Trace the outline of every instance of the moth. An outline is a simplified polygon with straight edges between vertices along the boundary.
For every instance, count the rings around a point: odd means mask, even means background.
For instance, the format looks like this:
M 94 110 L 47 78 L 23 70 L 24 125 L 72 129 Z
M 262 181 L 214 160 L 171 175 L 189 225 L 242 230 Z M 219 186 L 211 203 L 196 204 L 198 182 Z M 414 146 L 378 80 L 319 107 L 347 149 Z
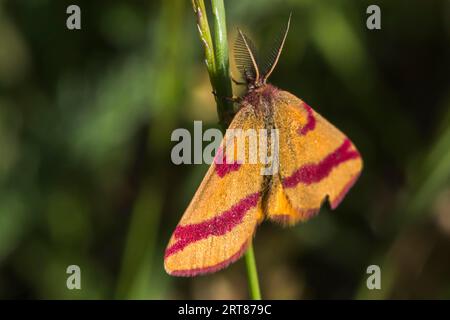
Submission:
M 240 71 L 247 87 L 247 93 L 241 98 L 238 111 L 229 125 L 229 129 L 277 129 L 279 140 L 278 154 L 279 168 L 274 175 L 262 175 L 261 170 L 264 164 L 258 163 L 215 161 L 212 164 L 175 230 L 165 252 L 164 263 L 166 272 L 175 276 L 192 276 L 214 272 L 223 268 L 240 258 L 253 238 L 258 224 L 265 220 L 272 220 L 287 225 L 293 225 L 300 221 L 304 221 L 318 213 L 324 201 L 328 201 L 332 209 L 336 208 L 359 177 L 363 166 L 360 154 L 352 142 L 341 132 L 299 98 L 268 83 L 267 79 L 272 74 L 279 59 L 289 30 L 290 17 L 285 30 L 277 42 L 274 50 L 260 63 L 253 44 L 249 38 L 239 29 L 234 48 L 234 53 L 236 65 Z M 226 143 L 225 137 L 215 158 L 221 155 Z M 248 156 L 248 144 L 244 144 Z

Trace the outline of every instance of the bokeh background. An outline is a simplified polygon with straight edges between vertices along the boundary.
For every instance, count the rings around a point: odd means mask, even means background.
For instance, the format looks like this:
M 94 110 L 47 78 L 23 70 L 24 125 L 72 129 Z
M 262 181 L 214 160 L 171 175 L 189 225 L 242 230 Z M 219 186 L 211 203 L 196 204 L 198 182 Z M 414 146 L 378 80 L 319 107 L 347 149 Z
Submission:
M 243 259 L 217 274 L 188 279 L 168 277 L 163 268 L 163 253 L 168 239 L 206 171 L 207 165 L 172 165 L 170 133 L 176 128 L 193 129 L 193 120 L 203 120 L 205 127 L 218 127 L 216 110 L 190 1 L 118 1 L 0 0 L 0 298 L 53 299 L 108 299 L 248 298 L 246 275 Z M 261 48 L 285 25 L 289 12 L 293 12 L 291 30 L 280 62 L 270 81 L 302 98 L 354 140 L 362 154 L 366 165 L 360 180 L 335 212 L 323 207 L 320 214 L 307 223 L 286 229 L 268 222 L 259 227 L 254 242 L 263 296 L 272 299 L 342 298 L 347 299 L 450 298 L 450 2 L 442 0 L 415 1 L 315 0 L 282 1 L 264 0 L 226 0 L 228 36 L 232 42 L 238 26 L 247 31 Z M 70 3 L 81 6 L 82 31 L 69 31 L 66 27 L 66 8 Z M 66 267 L 74 263 L 82 267 L 82 291 L 66 289 Z M 382 30 L 370 31 L 366 28 L 366 7 L 377 3 L 382 9 Z M 382 267 L 382 290 L 368 291 L 366 268 L 373 263 Z

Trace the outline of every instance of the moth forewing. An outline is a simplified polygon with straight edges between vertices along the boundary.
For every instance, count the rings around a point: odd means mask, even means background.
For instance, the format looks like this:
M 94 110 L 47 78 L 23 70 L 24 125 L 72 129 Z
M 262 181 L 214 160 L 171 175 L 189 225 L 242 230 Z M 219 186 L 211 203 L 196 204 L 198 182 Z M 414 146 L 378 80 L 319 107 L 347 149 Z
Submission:
M 229 128 L 216 156 L 216 160 L 211 166 L 171 238 L 165 254 L 165 268 L 170 275 L 189 276 L 218 271 L 238 259 L 246 249 L 254 234 L 257 225 L 265 218 L 291 225 L 309 218 L 318 212 L 323 202 L 328 199 L 332 209 L 336 208 L 360 175 L 362 168 L 362 159 L 354 144 L 341 132 L 299 98 L 266 82 L 279 60 L 290 25 L 290 16 L 285 31 L 273 54 L 266 59 L 267 64 L 261 70 L 254 46 L 248 37 L 239 30 L 235 46 L 235 60 L 247 84 L 248 92 L 242 97 L 240 107 Z

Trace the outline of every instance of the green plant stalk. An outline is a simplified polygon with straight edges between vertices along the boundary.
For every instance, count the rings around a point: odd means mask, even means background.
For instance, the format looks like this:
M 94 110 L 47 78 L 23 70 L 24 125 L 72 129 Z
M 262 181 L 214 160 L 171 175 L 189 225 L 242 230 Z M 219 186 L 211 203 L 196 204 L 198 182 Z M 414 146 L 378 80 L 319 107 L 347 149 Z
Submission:
M 192 0 L 193 8 L 197 18 L 197 26 L 199 33 L 200 38 L 203 43 L 204 50 L 205 56 L 205 61 L 206 65 L 209 75 L 210 81 L 214 90 L 215 86 L 215 69 L 216 71 L 215 63 L 215 59 L 212 40 L 207 16 L 206 11 L 205 5 L 203 0 Z
M 224 2 L 223 0 L 211 0 L 212 5 L 214 28 L 213 46 L 215 61 L 215 65 L 216 69 L 215 74 L 216 86 L 215 88 L 217 105 L 220 123 L 226 130 L 234 115 L 233 105 L 230 99 L 225 99 L 232 97 L 232 89 L 229 68 L 229 60 L 226 21 Z
M 227 98 L 232 97 L 232 92 L 231 81 L 229 73 L 229 61 L 225 9 L 223 0 L 211 0 L 214 23 L 214 38 L 211 37 L 204 1 L 202 0 L 192 0 L 192 4 L 197 18 L 197 23 L 199 34 L 204 46 L 205 56 L 205 60 L 209 75 L 211 84 L 215 93 L 218 116 L 221 125 L 224 131 L 231 121 L 234 112 L 232 103 Z M 261 296 L 255 258 L 252 243 L 250 243 L 245 255 L 246 266 L 251 298 L 254 300 L 260 300 Z
M 192 3 L 194 11 L 197 17 L 197 25 L 200 38 L 203 43 L 205 56 L 205 61 L 213 91 L 215 93 L 215 97 L 220 124 L 223 130 L 227 128 L 232 119 L 234 112 L 232 103 L 228 98 L 232 96 L 231 80 L 229 74 L 229 60 L 225 12 L 223 0 L 212 0 L 213 19 L 214 31 L 214 37 L 212 39 L 207 16 L 205 5 L 203 0 L 193 0 Z
M 255 257 L 252 243 L 250 243 L 248 248 L 245 254 L 245 259 L 247 271 L 249 285 L 249 289 L 252 300 L 262 300 L 261 295 L 259 283 L 257 270 Z

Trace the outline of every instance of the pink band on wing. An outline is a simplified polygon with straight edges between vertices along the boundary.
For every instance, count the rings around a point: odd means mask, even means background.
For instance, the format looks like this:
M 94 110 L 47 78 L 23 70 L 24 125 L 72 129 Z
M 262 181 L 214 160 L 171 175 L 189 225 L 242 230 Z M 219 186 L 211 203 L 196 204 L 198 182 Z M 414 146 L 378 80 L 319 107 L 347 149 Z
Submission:
M 310 131 L 315 129 L 316 121 L 316 120 L 314 116 L 313 111 L 311 107 L 305 103 L 301 104 L 306 111 L 307 113 L 307 120 L 306 124 L 302 127 L 298 129 L 298 133 L 301 135 L 305 135 Z
M 354 185 L 356 181 L 359 177 L 359 172 L 358 174 L 354 176 L 350 179 L 339 193 L 335 199 L 330 203 L 331 205 L 331 209 L 336 209 L 343 199 L 352 186 Z
M 188 269 L 182 270 L 175 270 L 170 272 L 170 274 L 176 276 L 189 277 L 201 274 L 210 273 L 215 272 L 226 267 L 240 258 L 247 248 L 249 242 L 245 242 L 238 251 L 229 258 L 215 265 L 210 266 L 201 268 Z
M 200 223 L 181 226 L 179 226 L 175 229 L 174 236 L 177 241 L 172 246 L 168 247 L 165 253 L 165 258 L 166 258 L 175 253 L 182 250 L 187 246 L 195 242 L 209 237 L 210 236 L 220 236 L 225 234 L 230 231 L 242 222 L 246 212 L 257 205 L 260 196 L 259 192 L 248 195 L 228 210 L 214 217 Z
M 308 185 L 310 184 L 319 182 L 328 176 L 334 167 L 336 167 L 340 164 L 349 160 L 359 158 L 360 154 L 355 150 L 351 150 L 351 143 L 349 139 L 345 139 L 341 146 L 324 158 L 323 160 L 316 164 L 307 164 L 301 167 L 290 176 L 283 179 L 282 185 L 286 188 L 292 188 L 301 183 Z
M 231 163 L 227 163 L 226 156 L 227 155 L 223 153 L 223 149 L 219 147 L 219 149 L 216 156 L 214 160 L 215 166 L 215 170 L 219 177 L 223 178 L 226 175 L 231 172 L 236 171 L 240 168 L 241 164 L 235 161 L 236 162 Z M 221 161 L 218 160 L 220 159 Z

